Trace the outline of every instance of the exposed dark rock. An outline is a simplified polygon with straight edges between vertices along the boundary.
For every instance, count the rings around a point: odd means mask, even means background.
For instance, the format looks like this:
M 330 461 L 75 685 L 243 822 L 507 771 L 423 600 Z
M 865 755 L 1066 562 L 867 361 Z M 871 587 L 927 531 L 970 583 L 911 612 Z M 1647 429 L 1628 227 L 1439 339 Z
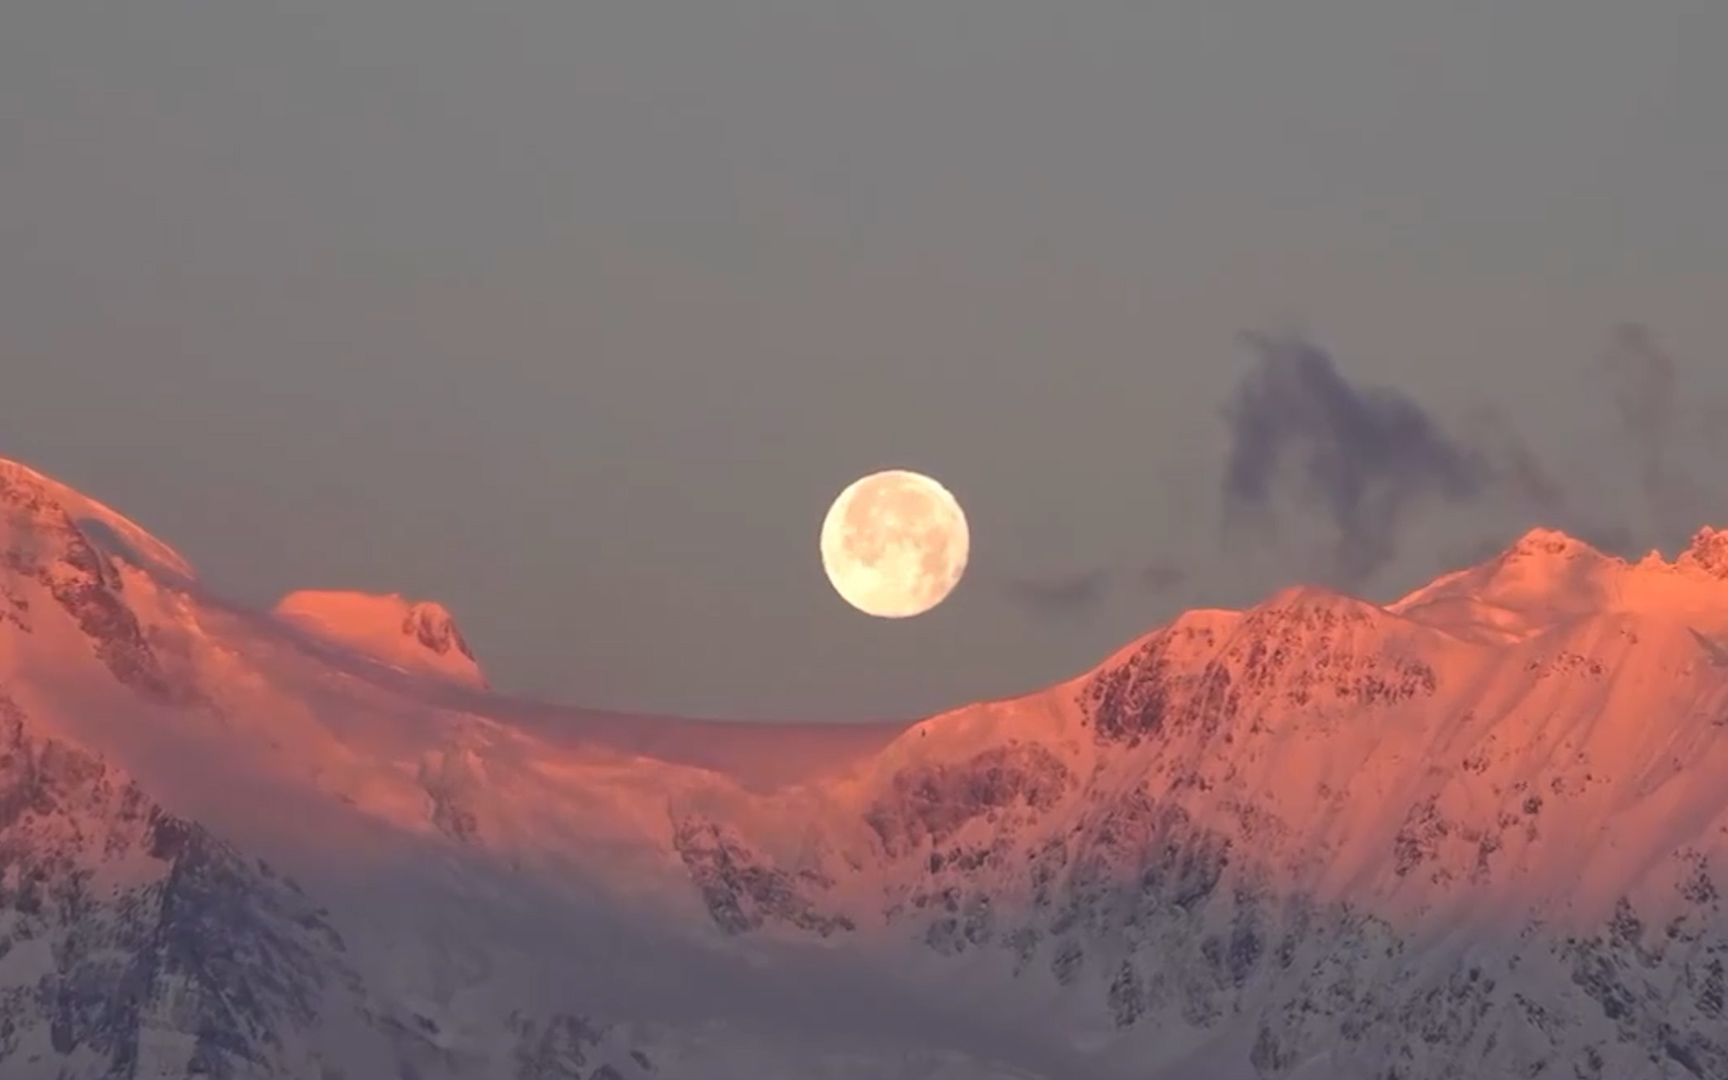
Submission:
M 512 1057 L 513 1067 L 512 1080 L 580 1080 L 600 1074 L 587 1071 L 605 1032 L 583 1016 L 561 1013 L 540 1022 L 514 1012 L 508 1019 L 508 1027 L 516 1039 Z
M 419 769 L 419 780 L 431 803 L 431 821 L 441 832 L 459 842 L 472 843 L 480 832 L 480 816 L 477 794 L 486 787 L 481 765 L 475 755 L 460 745 L 451 745 L 429 755 Z
M 308 900 L 283 879 L 241 856 L 201 827 L 165 813 L 97 758 L 56 740 L 32 737 L 21 708 L 0 694 L 0 881 L 0 971 L 15 943 L 48 941 L 55 964 L 31 986 L 0 998 L 0 1071 L 28 1028 L 45 1029 L 54 1052 L 72 1059 L 101 1061 L 104 1076 L 131 1076 L 142 1063 L 144 1031 L 172 1031 L 190 1038 L 185 1072 L 210 1077 L 251 1076 L 265 1070 L 291 1034 L 315 1026 L 320 996 L 333 981 L 345 986 L 353 979 L 342 960 L 342 943 Z M 98 890 L 98 874 L 114 883 Z
M 1422 660 L 1358 644 L 1384 613 L 1333 593 L 1298 593 L 1250 613 L 1221 655 L 1209 629 L 1179 623 L 1153 634 L 1126 660 L 1096 673 L 1081 690 L 1080 699 L 1098 741 L 1131 745 L 1174 732 L 1195 732 L 1203 741 L 1231 731 L 1237 721 L 1258 716 L 1257 704 L 1281 703 L 1301 707 L 1323 702 L 1344 702 L 1359 707 L 1389 707 L 1434 694 L 1439 687 L 1435 671 Z
M 41 584 L 82 630 L 94 652 L 120 682 L 146 696 L 165 701 L 186 698 L 189 693 L 173 686 L 123 595 L 124 579 L 36 478 L 0 462 L 0 509 L 23 523 L 24 540 L 0 554 L 0 564 Z
M 403 622 L 403 632 L 437 655 L 443 656 L 453 651 L 471 660 L 476 659 L 449 612 L 440 605 L 428 602 L 420 602 L 411 606 Z
M 1107 992 L 1107 1003 L 1117 1027 L 1122 1028 L 1130 1027 L 1140 1019 L 1145 1009 L 1144 989 L 1139 976 L 1131 962 L 1124 959 Z
M 730 935 L 759 929 L 773 921 L 823 936 L 855 929 L 853 921 L 844 915 L 823 913 L 799 888 L 797 877 L 773 866 L 744 843 L 732 830 L 701 818 L 687 818 L 675 823 L 673 842 L 716 925 Z
M 913 765 L 894 775 L 887 791 L 866 812 L 865 819 L 891 857 L 914 851 L 926 842 L 941 843 L 969 822 L 993 811 L 1018 806 L 1037 812 L 1053 806 L 1072 786 L 1069 771 L 1053 753 L 1037 745 L 1014 743 L 985 751 L 964 762 L 953 764 Z

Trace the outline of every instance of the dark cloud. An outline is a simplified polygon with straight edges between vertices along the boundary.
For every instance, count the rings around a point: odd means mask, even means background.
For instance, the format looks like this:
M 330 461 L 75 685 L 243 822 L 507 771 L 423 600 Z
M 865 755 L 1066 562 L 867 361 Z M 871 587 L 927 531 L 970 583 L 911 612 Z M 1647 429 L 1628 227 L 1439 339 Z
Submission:
M 1112 575 L 1107 569 L 1096 568 L 1087 570 L 1038 578 L 1019 578 L 1008 581 L 1005 586 L 1006 595 L 1024 609 L 1038 616 L 1076 617 L 1090 612 L 1105 598 Z
M 1546 512 L 1560 511 L 1568 502 L 1564 488 L 1552 475 L 1525 440 L 1510 428 L 1501 427 L 1496 449 L 1489 452 L 1497 479 L 1518 504 Z
M 1102 567 L 1037 577 L 1010 578 L 1004 585 L 1004 592 L 1011 601 L 1033 616 L 1072 619 L 1084 617 L 1096 609 L 1116 586 L 1131 587 L 1135 585 L 1154 595 L 1163 595 L 1187 580 L 1189 575 L 1186 570 L 1173 564 L 1160 561 L 1147 564 L 1134 571 Z
M 1633 440 L 1639 455 L 1640 472 L 1647 490 L 1659 488 L 1666 482 L 1667 467 L 1676 416 L 1676 367 L 1672 357 L 1661 348 L 1649 328 L 1639 323 L 1625 323 L 1615 328 L 1601 363 L 1610 380 L 1613 402 L 1622 426 Z
M 1702 437 L 1709 451 L 1714 454 L 1728 452 L 1728 403 L 1717 401 L 1701 405 L 1697 422 L 1697 430 Z
M 1624 323 L 1614 329 L 1600 365 L 1607 378 L 1613 408 L 1629 444 L 1641 494 L 1659 542 L 1668 545 L 1686 539 L 1699 523 L 1698 517 L 1718 512 L 1704 486 L 1681 463 L 1687 437 L 1694 433 L 1686 418 L 1694 416 L 1699 420 L 1698 428 L 1708 436 L 1713 403 L 1685 402 L 1681 391 L 1678 365 L 1649 327 L 1639 323 Z
M 1483 535 L 1467 541 L 1449 544 L 1441 552 L 1440 561 L 1443 566 L 1451 568 L 1473 567 L 1504 552 L 1512 544 L 1513 537 L 1496 532 L 1490 535 Z
M 1233 440 L 1224 482 L 1227 527 L 1240 525 L 1247 515 L 1272 515 L 1287 494 L 1311 502 L 1337 532 L 1333 555 L 1336 573 L 1348 583 L 1364 580 L 1395 554 L 1398 528 L 1410 507 L 1429 499 L 1466 500 L 1480 495 L 1496 478 L 1484 456 L 1446 433 L 1418 403 L 1394 389 L 1353 385 L 1324 350 L 1298 337 L 1250 335 L 1246 339 L 1259 361 L 1238 386 L 1225 412 Z
M 1533 518 L 1544 524 L 1555 524 L 1555 519 L 1566 516 L 1571 502 L 1564 486 L 1500 410 L 1489 403 L 1479 403 L 1465 414 L 1456 438 L 1472 448 L 1476 459 L 1485 465 L 1488 480 L 1521 521 Z
M 1158 562 L 1149 564 L 1141 568 L 1138 579 L 1143 588 L 1155 594 L 1163 594 L 1183 584 L 1188 578 L 1188 572 L 1182 568 L 1171 564 Z

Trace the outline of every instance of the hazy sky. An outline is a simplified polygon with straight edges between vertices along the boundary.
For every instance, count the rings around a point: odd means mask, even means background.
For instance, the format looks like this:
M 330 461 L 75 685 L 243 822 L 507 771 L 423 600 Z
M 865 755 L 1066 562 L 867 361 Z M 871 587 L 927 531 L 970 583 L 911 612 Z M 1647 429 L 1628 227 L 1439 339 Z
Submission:
M 1351 513 L 1397 512 L 1390 560 L 1354 585 L 1388 597 L 1544 516 L 1584 523 L 1633 546 L 1673 542 L 1697 517 L 1727 521 L 1728 430 L 1728 88 L 1728 5 L 1719 0 L 1178 0 L 1171 2 L 707 0 L 309 0 L 236 3 L 53 1 L 9 6 L 0 37 L 0 455 L 21 457 L 116 505 L 186 552 L 220 591 L 262 603 L 295 586 L 400 591 L 449 603 L 498 684 L 569 701 L 724 716 L 851 717 L 912 713 L 1022 691 L 1077 672 L 1183 605 L 1243 604 L 1288 579 L 1337 575 L 1326 521 L 1299 508 L 1224 519 L 1233 389 L 1261 362 L 1243 331 L 1293 336 L 1325 350 L 1354 386 L 1394 386 L 1503 479 L 1442 496 L 1387 472 L 1388 493 Z M 971 574 L 944 606 L 916 621 L 874 621 L 845 608 L 822 579 L 814 540 L 829 499 L 857 474 L 893 464 L 937 475 L 968 507 L 975 546 Z M 1622 322 L 1647 327 L 1629 386 L 1604 361 Z M 1520 441 L 1564 501 L 1505 479 Z

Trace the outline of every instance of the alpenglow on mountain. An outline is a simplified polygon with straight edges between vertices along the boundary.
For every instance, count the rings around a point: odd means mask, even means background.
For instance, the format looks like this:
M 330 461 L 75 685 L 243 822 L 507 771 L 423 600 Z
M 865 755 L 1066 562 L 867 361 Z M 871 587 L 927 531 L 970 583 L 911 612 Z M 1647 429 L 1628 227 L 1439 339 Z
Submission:
M 494 695 L 444 609 L 399 598 L 304 592 L 263 613 L 213 599 L 181 556 L 114 511 L 20 465 L 0 462 L 0 1075 L 12 1080 L 209 1077 L 338 1080 L 815 1080 L 898 1077 L 952 1080 L 1426 1080 L 1506 1077 L 1723 1080 L 1728 1066 L 1728 534 L 1705 529 L 1677 560 L 1623 561 L 1546 530 L 1384 607 L 1315 588 L 1290 589 L 1247 611 L 1190 611 L 1061 686 L 897 726 L 727 724 L 609 715 Z

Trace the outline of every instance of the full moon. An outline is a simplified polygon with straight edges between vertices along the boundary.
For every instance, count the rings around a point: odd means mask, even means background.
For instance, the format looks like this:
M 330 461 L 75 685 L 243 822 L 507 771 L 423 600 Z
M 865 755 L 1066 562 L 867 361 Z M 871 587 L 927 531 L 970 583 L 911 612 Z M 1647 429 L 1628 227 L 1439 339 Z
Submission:
M 932 478 L 907 470 L 886 470 L 856 480 L 838 495 L 828 512 L 821 531 L 820 548 L 826 576 L 843 599 L 866 614 L 886 618 L 902 618 L 921 614 L 936 606 L 951 592 L 964 573 L 969 553 L 969 529 L 959 503 L 949 491 Z

